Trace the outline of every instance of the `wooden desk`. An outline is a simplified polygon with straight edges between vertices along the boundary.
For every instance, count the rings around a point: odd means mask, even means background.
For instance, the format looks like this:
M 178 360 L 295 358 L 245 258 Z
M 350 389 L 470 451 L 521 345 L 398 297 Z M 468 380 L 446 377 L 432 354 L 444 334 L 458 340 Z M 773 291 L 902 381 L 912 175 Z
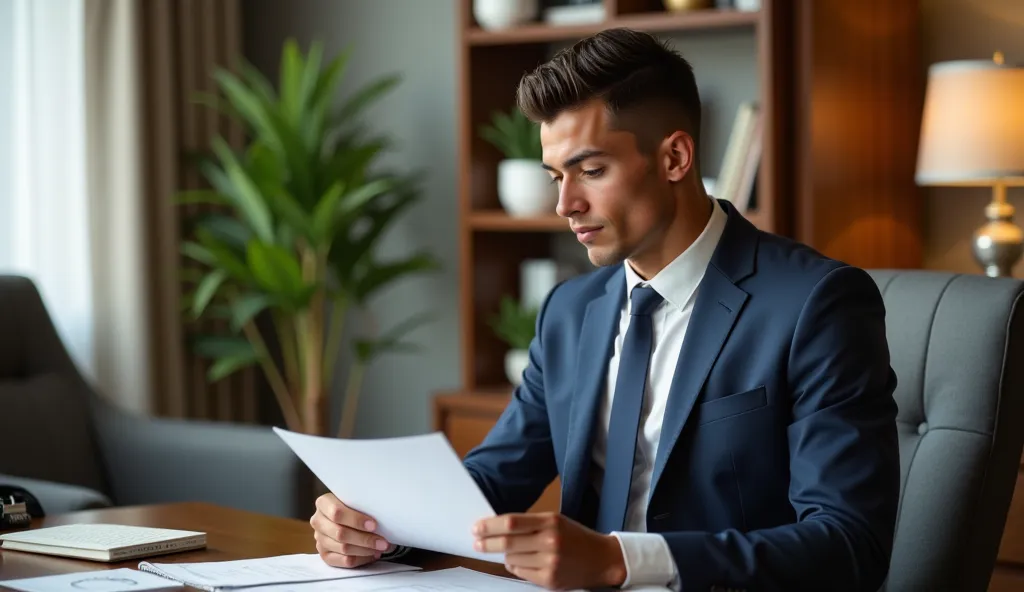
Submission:
M 207 533 L 207 549 L 163 555 L 152 560 L 166 563 L 222 561 L 302 553 L 316 553 L 312 530 L 307 521 L 286 519 L 201 503 L 173 504 L 119 508 L 79 512 L 45 518 L 34 523 L 33 527 L 51 526 L 74 523 L 108 523 L 203 531 Z M 2 586 L 2 580 L 127 567 L 136 568 L 141 559 L 111 564 L 19 552 L 0 550 L 0 590 L 10 590 Z M 414 551 L 400 561 L 430 570 L 460 566 L 491 574 L 511 577 L 502 565 L 423 551 Z

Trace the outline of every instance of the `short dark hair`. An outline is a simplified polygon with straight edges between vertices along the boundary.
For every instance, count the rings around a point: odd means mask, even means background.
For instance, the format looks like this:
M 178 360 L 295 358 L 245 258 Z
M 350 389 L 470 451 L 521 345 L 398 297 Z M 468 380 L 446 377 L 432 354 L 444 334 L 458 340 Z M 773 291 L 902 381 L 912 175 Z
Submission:
M 692 66 L 680 54 L 649 34 L 626 28 L 612 28 L 583 39 L 555 54 L 551 59 L 523 77 L 518 87 L 516 101 L 522 113 L 534 122 L 549 122 L 562 112 L 594 99 L 599 99 L 606 103 L 614 118 L 638 106 L 663 118 L 667 112 L 673 124 L 682 122 L 698 147 L 701 122 L 701 104 Z

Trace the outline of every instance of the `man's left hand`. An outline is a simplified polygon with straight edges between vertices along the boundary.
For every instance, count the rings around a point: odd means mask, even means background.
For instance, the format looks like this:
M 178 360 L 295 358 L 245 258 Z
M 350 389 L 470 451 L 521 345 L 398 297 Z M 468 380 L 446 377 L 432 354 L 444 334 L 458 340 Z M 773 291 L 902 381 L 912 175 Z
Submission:
M 550 513 L 508 514 L 479 521 L 474 527 L 475 546 L 478 551 L 505 553 L 506 570 L 516 576 L 548 589 L 570 589 L 619 586 L 625 581 L 626 569 L 620 545 L 615 537 L 598 533 L 560 514 Z

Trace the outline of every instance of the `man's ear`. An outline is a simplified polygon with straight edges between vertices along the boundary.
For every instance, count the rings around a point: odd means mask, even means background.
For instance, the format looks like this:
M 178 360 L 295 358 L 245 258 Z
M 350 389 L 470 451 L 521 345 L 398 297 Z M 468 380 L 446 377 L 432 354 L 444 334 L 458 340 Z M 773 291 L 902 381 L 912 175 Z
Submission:
M 689 171 L 693 168 L 696 154 L 693 139 L 690 135 L 682 131 L 676 131 L 664 139 L 662 144 L 663 164 L 665 171 L 666 179 L 672 182 L 678 182 L 683 180 Z

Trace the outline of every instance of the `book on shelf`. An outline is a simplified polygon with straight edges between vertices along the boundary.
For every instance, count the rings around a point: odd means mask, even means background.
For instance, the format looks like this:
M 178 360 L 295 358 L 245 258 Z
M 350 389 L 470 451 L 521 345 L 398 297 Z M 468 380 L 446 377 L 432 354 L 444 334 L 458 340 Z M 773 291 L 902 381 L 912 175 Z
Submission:
M 746 212 L 750 204 L 761 159 L 762 143 L 763 115 L 756 102 L 748 101 L 739 105 L 725 152 L 720 171 L 715 184 L 715 197 L 727 200 L 734 204 L 738 211 Z
M 206 534 L 202 532 L 110 524 L 70 524 L 8 533 L 0 536 L 0 549 L 69 557 L 104 562 L 112 562 L 205 548 L 206 544 Z

